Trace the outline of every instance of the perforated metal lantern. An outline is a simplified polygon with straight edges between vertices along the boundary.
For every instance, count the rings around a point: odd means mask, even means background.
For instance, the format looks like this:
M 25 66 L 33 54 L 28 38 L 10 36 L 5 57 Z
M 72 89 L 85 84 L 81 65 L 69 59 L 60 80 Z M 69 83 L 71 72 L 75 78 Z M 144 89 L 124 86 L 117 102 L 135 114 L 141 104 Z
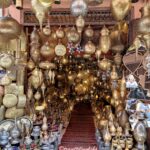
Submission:
M 1 17 L 0 20 L 0 36 L 5 40 L 9 40 L 13 39 L 18 38 L 21 33 L 21 31 L 22 29 L 20 24 L 14 19 L 9 15 L 5 17 Z
M 87 14 L 88 10 L 88 6 L 86 1 L 84 0 L 72 0 L 70 8 L 71 8 L 71 14 L 74 16 L 81 16 L 79 15 L 84 16 Z

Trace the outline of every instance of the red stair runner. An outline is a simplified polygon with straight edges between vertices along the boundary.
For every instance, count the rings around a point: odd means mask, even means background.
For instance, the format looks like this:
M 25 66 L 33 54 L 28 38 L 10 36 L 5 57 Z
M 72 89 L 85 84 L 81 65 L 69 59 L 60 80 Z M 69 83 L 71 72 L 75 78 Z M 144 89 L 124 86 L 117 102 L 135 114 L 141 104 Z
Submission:
M 88 148 L 95 150 L 97 150 L 97 146 L 95 136 L 95 129 L 94 124 L 93 115 L 90 104 L 86 103 L 80 103 L 76 105 L 74 110 L 71 115 L 71 119 L 69 125 L 65 134 L 62 139 L 62 142 L 59 148 L 60 150 L 64 148 L 66 149 L 79 148 L 80 148 L 80 150 Z

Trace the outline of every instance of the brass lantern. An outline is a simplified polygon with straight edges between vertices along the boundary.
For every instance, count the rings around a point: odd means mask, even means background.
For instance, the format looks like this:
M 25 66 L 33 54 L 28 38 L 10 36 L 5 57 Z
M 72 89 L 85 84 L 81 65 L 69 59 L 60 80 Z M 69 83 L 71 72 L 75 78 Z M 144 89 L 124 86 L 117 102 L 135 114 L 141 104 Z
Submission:
M 5 40 L 9 40 L 13 39 L 18 38 L 21 33 L 21 31 L 22 29 L 20 24 L 14 19 L 9 15 L 5 17 L 1 17 L 0 20 L 0 36 Z
M 94 44 L 93 45 L 92 41 L 88 41 L 85 46 L 85 53 L 90 55 L 95 53 L 96 48 Z
M 101 31 L 100 46 L 99 44 L 100 49 L 103 53 L 107 53 L 109 51 L 111 44 L 111 42 L 109 34 L 109 30 L 104 26 Z
M 85 33 L 86 37 L 91 38 L 94 36 L 94 31 L 90 25 L 85 29 Z
M 37 19 L 38 19 L 40 26 L 41 30 L 42 28 L 43 22 L 45 18 L 46 12 L 48 12 L 49 7 L 47 7 L 41 4 L 39 0 L 31 0 L 31 2 L 32 8 L 35 13 Z
M 137 29 L 140 34 L 146 34 L 150 33 L 150 3 L 146 3 L 145 5 L 141 10 L 142 17 L 139 21 L 137 25 Z
M 69 42 L 76 43 L 80 40 L 80 35 L 77 31 L 75 27 L 73 27 L 69 30 L 71 31 L 68 31 L 67 36 Z
M 130 10 L 131 8 L 131 0 L 122 0 L 124 1 L 116 0 L 111 0 L 111 10 L 114 17 L 117 21 L 119 21 L 123 20 Z
M 98 64 L 99 68 L 105 71 L 110 69 L 111 65 L 111 63 L 108 59 L 104 58 L 102 59 L 104 60 L 99 61 Z
M 79 16 L 76 20 L 76 24 L 77 30 L 80 34 L 82 32 L 85 25 L 85 21 L 83 17 L 84 16 Z

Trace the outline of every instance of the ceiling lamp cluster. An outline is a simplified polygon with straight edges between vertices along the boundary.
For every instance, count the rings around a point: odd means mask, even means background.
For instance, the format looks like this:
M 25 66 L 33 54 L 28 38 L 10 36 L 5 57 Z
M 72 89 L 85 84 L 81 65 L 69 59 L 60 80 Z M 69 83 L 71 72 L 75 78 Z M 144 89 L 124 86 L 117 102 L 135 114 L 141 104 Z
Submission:
M 128 13 L 131 8 L 131 0 L 125 0 L 121 2 L 119 1 L 121 0 L 112 0 L 111 3 L 111 7 L 112 13 L 114 17 L 117 21 L 119 21 L 123 20 Z

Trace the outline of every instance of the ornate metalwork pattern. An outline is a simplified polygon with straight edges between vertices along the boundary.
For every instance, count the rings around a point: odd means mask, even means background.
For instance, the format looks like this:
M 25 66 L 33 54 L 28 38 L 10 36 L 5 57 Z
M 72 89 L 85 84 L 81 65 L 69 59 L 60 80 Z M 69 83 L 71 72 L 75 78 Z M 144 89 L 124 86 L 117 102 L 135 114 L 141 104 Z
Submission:
M 110 8 L 100 8 L 96 7 L 98 8 L 90 8 L 86 17 L 85 16 L 85 21 L 88 26 L 88 24 L 96 26 L 100 26 L 105 24 L 106 25 L 112 25 L 116 23 L 116 22 L 111 13 L 111 12 Z M 70 9 L 59 8 L 59 9 L 52 10 L 49 14 L 48 18 L 50 21 L 52 26 L 53 25 L 74 25 L 75 23 L 75 17 L 71 15 L 70 10 Z M 38 25 L 38 23 L 37 19 L 36 19 L 34 14 L 31 10 L 27 9 L 24 9 L 22 13 L 22 18 L 23 18 L 22 22 L 24 25 L 25 26 L 29 26 Z M 129 14 L 126 18 L 127 23 L 133 19 L 133 9 L 132 9 Z M 48 22 L 46 21 L 46 19 L 44 23 Z

